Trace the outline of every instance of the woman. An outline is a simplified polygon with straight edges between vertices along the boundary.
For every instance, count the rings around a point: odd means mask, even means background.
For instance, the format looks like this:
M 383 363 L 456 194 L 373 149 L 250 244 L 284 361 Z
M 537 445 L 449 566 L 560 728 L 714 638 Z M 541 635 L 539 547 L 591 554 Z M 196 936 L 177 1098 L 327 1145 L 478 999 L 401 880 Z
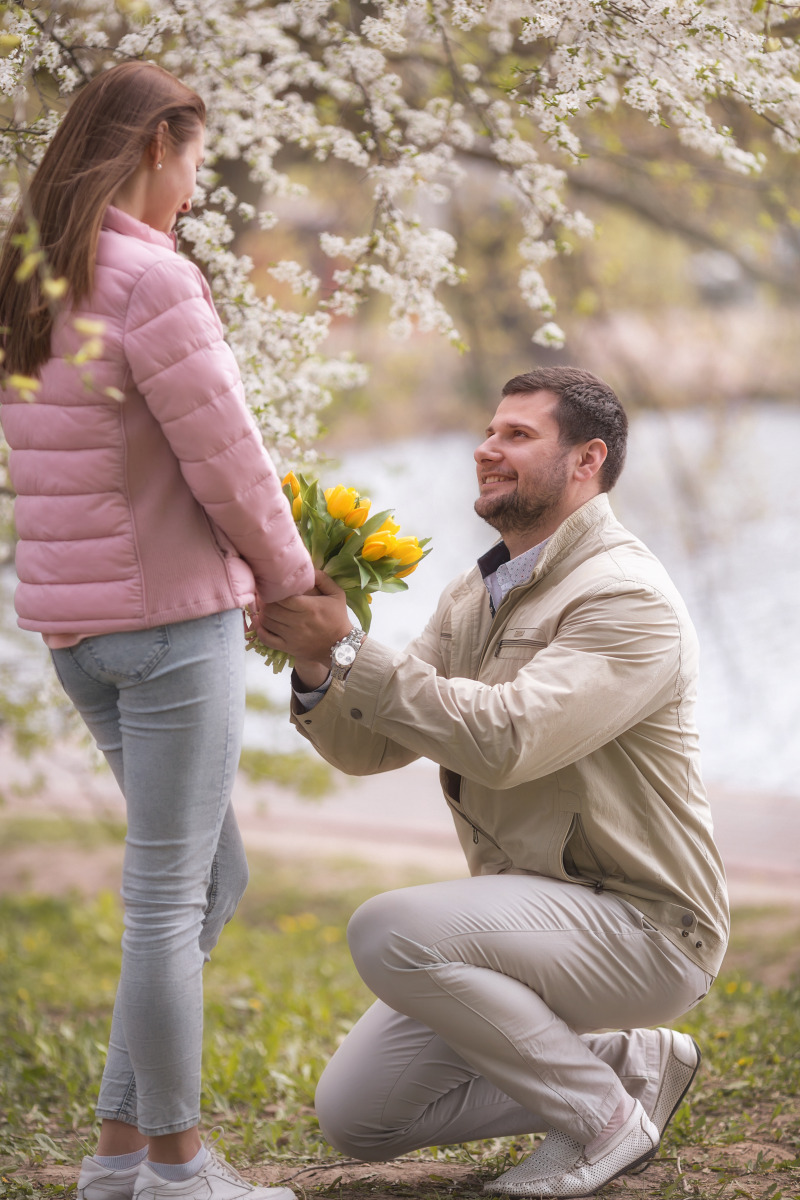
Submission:
M 205 108 L 200 97 L 157 66 L 130 61 L 107 71 L 77 94 L 31 183 L 29 201 L 49 273 L 68 282 L 68 302 L 55 314 L 48 305 L 44 271 L 18 280 L 20 253 L 13 239 L 29 222 L 20 210 L 0 256 L 0 324 L 6 328 L 5 365 L 9 372 L 39 376 L 35 404 L 26 403 L 9 387 L 2 394 L 2 425 L 10 448 L 18 533 L 16 606 L 20 626 L 43 633 L 60 679 L 110 764 L 125 796 L 128 821 L 122 892 L 126 911 L 121 976 L 97 1112 L 102 1122 L 97 1154 L 83 1161 L 78 1187 L 79 1200 L 229 1198 L 248 1192 L 251 1200 L 292 1200 L 288 1189 L 254 1189 L 203 1145 L 198 1134 L 202 1023 L 202 966 L 247 884 L 246 862 L 230 800 L 244 719 L 243 607 L 299 594 L 313 586 L 313 570 L 245 402 L 238 370 L 200 271 L 175 252 L 173 228 L 178 215 L 189 211 L 203 152 Z M 102 345 L 87 355 L 86 339 L 101 328 Z

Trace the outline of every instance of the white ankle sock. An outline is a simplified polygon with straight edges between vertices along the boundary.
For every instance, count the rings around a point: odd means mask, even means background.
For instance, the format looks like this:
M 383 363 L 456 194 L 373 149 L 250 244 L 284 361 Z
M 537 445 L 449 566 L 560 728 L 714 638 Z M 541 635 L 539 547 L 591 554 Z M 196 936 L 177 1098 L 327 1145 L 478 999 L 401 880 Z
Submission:
M 203 1166 L 207 1157 L 207 1149 L 202 1145 L 200 1149 L 190 1162 L 179 1164 L 161 1164 L 148 1159 L 148 1164 L 155 1173 L 166 1180 L 175 1181 L 181 1181 L 186 1180 L 197 1174 Z
M 103 1167 L 110 1170 L 127 1170 L 139 1165 L 147 1156 L 147 1146 L 138 1151 L 123 1155 L 111 1156 L 102 1156 L 96 1153 L 93 1157 L 93 1160 Z
M 625 1093 L 623 1098 L 615 1110 L 606 1126 L 600 1132 L 584 1149 L 587 1156 L 595 1154 L 602 1149 L 604 1144 L 609 1141 L 628 1119 L 632 1113 L 636 1102 L 629 1094 Z

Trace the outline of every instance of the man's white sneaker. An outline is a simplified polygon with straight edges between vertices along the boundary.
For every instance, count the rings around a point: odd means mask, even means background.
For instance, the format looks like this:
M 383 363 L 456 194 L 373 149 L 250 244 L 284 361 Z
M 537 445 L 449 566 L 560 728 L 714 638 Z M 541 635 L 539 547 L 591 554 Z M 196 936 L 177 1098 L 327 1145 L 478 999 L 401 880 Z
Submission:
M 133 1200 L 296 1200 L 295 1194 L 287 1187 L 260 1187 L 250 1184 L 227 1162 L 210 1149 L 214 1130 L 204 1143 L 207 1150 L 207 1159 L 200 1171 L 187 1180 L 177 1181 L 167 1180 L 158 1175 L 146 1161 L 141 1164 L 137 1181 L 133 1193 Z
M 77 1188 L 77 1200 L 132 1200 L 135 1185 L 140 1169 L 140 1165 L 124 1170 L 114 1170 L 101 1166 L 91 1157 L 83 1157 Z
M 660 1038 L 660 1085 L 652 1110 L 649 1114 L 661 1137 L 689 1090 L 700 1067 L 701 1053 L 697 1044 L 689 1035 L 667 1028 L 658 1028 L 657 1032 Z M 648 1168 L 649 1162 L 645 1161 L 641 1166 L 628 1173 L 638 1175 Z
M 701 1052 L 695 1041 L 689 1035 L 670 1029 L 658 1029 L 661 1040 L 660 1088 L 650 1116 L 661 1136 L 676 1112 L 692 1084 L 700 1066 Z
M 659 1145 L 658 1131 L 637 1100 L 631 1115 L 612 1138 L 599 1150 L 590 1156 L 582 1146 L 577 1159 L 570 1168 L 547 1177 L 526 1177 L 524 1170 L 527 1160 L 502 1176 L 485 1190 L 510 1195 L 548 1198 L 555 1197 L 584 1197 L 592 1195 L 606 1184 L 653 1156 Z
M 551 1129 L 536 1150 L 496 1180 L 484 1185 L 484 1192 L 529 1195 L 538 1195 L 533 1185 L 536 1180 L 543 1180 L 565 1173 L 578 1163 L 583 1154 L 583 1145 L 562 1131 Z

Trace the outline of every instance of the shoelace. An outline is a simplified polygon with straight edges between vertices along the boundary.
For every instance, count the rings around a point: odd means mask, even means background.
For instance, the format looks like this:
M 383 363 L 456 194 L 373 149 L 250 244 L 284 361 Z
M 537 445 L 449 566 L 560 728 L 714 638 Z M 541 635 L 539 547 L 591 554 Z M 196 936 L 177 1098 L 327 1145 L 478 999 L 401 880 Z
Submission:
M 219 1171 L 231 1181 L 239 1184 L 248 1190 L 254 1190 L 254 1186 L 242 1177 L 236 1169 L 213 1148 L 225 1134 L 222 1126 L 217 1126 L 212 1128 L 203 1143 L 205 1149 Z

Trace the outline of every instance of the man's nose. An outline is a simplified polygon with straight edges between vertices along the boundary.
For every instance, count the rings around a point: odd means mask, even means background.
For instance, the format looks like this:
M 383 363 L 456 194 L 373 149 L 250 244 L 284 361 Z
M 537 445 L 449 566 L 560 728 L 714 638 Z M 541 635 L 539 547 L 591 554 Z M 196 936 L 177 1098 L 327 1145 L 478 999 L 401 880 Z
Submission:
M 477 463 L 498 457 L 499 453 L 493 441 L 493 434 L 484 440 L 474 451 L 474 458 Z

